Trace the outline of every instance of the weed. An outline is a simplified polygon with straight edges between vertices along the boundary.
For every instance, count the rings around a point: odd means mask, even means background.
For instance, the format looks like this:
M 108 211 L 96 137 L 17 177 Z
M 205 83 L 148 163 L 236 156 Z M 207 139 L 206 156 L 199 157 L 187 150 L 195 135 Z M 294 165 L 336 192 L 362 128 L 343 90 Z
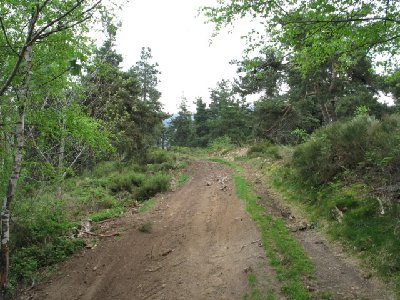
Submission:
M 133 192 L 134 187 L 140 186 L 145 180 L 145 175 L 141 173 L 138 173 L 134 171 L 130 171 L 130 172 L 119 173 L 113 174 L 110 178 L 109 189 L 114 193 L 122 192 L 125 191 L 129 192 Z
M 156 204 L 157 200 L 156 198 L 151 198 L 151 199 L 144 201 L 139 208 L 139 213 L 143 213 L 149 210 L 150 209 Z
M 145 223 L 140 226 L 138 230 L 143 233 L 151 233 L 152 231 L 152 226 L 153 226 L 152 222 L 149 221 Z
M 167 175 L 163 173 L 158 173 L 153 176 L 151 176 L 147 178 L 146 179 L 141 186 L 137 188 L 135 195 L 137 199 L 137 200 L 141 201 L 149 199 L 154 196 L 158 193 L 160 192 L 167 191 L 169 187 L 170 181 L 170 177 Z
M 214 162 L 220 163 L 225 165 L 231 168 L 237 172 L 239 172 L 239 173 L 243 171 L 243 168 L 239 166 L 234 163 L 227 161 L 223 159 L 217 158 L 210 158 L 207 160 Z
M 189 180 L 190 176 L 188 174 L 182 173 L 182 175 L 181 173 L 177 179 L 176 183 L 177 187 L 181 187 L 183 185 Z
M 258 281 L 255 274 L 251 273 L 249 273 L 247 277 L 248 283 L 250 288 L 250 292 L 244 296 L 244 300 L 274 300 L 275 298 L 272 292 L 273 291 L 270 291 L 265 295 L 258 289 L 257 284 L 258 286 Z
M 218 152 L 222 154 L 225 154 L 234 148 L 234 146 L 232 143 L 231 138 L 227 136 L 223 136 L 215 139 L 209 142 L 208 147 L 212 152 Z
M 153 149 L 147 154 L 147 158 L 146 160 L 148 164 L 162 164 L 168 162 L 175 162 L 176 158 L 172 153 L 164 150 L 158 149 Z
M 268 142 L 263 142 L 265 143 L 254 144 L 256 145 L 251 146 L 247 152 L 247 156 L 250 158 L 259 157 L 264 157 L 269 158 L 275 160 L 282 159 L 282 157 L 279 152 L 279 147 Z
M 119 216 L 123 213 L 123 209 L 120 207 L 114 207 L 116 208 L 102 210 L 90 215 L 89 218 L 90 219 L 94 222 L 98 222 L 104 220 L 112 218 Z

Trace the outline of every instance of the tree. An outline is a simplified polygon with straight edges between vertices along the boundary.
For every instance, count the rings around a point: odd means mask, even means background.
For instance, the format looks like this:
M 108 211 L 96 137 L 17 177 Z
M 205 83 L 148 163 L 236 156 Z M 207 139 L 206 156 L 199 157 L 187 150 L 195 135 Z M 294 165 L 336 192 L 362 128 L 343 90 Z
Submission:
M 13 162 L 4 171 L 9 171 L 3 178 L 5 185 L 1 219 L 0 279 L 0 299 L 4 298 L 8 280 L 9 260 L 10 221 L 11 206 L 16 190 L 21 171 L 25 138 L 25 119 L 26 113 L 38 100 L 48 96 L 46 87 L 50 82 L 55 83 L 61 78 L 65 82 L 67 73 L 71 71 L 76 74 L 79 70 L 79 59 L 83 60 L 88 48 L 84 46 L 86 41 L 85 34 L 88 29 L 87 23 L 100 8 L 101 1 L 26 1 L 8 1 L 0 6 L 0 44 L 3 50 L 0 59 L 0 102 L 1 116 L 5 111 L 12 112 L 10 116 L 4 119 L 6 123 L 15 122 L 15 131 L 4 134 L 12 158 L 5 159 Z M 54 84 L 53 88 L 57 90 L 58 85 Z
M 193 132 L 192 115 L 189 111 L 187 107 L 187 99 L 183 96 L 180 105 L 178 114 L 171 122 L 170 129 L 170 136 L 171 142 L 170 140 L 171 145 L 176 146 L 191 146 L 192 144 Z
M 373 0 L 365 2 L 340 0 L 339 1 L 325 0 L 287 0 L 283 6 L 281 1 L 254 0 L 250 1 L 235 1 L 223 0 L 213 7 L 203 7 L 202 11 L 207 16 L 208 20 L 215 23 L 217 32 L 225 25 L 232 24 L 237 20 L 246 16 L 250 16 L 254 19 L 258 18 L 261 25 L 265 30 L 254 30 L 249 36 L 249 40 L 255 41 L 249 46 L 274 44 L 293 56 L 295 64 L 305 73 L 317 68 L 331 60 L 337 71 L 354 64 L 354 53 L 367 53 L 371 56 L 378 54 L 386 54 L 393 58 L 400 53 L 400 23 L 399 12 L 400 4 L 396 1 Z M 259 33 L 266 32 L 267 36 Z M 389 60 L 385 57 L 385 61 Z
M 158 101 L 161 95 L 161 94 L 156 88 L 159 81 L 157 75 L 161 74 L 158 69 L 158 63 L 151 63 L 152 55 L 150 47 L 142 47 L 140 59 L 131 70 L 137 74 L 140 83 L 141 93 L 141 101 L 152 103 L 157 110 L 160 110 L 160 104 Z
M 230 83 L 228 80 L 223 80 L 217 83 L 217 87 L 212 89 L 210 93 L 211 102 L 209 106 L 209 110 L 210 118 L 208 122 L 208 126 L 210 131 L 210 139 L 220 138 L 218 137 L 228 136 L 234 143 L 239 145 L 246 141 L 250 135 L 251 131 L 251 124 L 249 112 L 245 101 L 236 99 Z
M 247 95 L 258 93 L 263 93 L 269 97 L 277 96 L 281 86 L 285 78 L 285 69 L 286 65 L 284 63 L 282 54 L 277 50 L 273 48 L 266 48 L 261 51 L 260 56 L 250 58 L 246 57 L 241 61 L 233 61 L 238 67 L 237 72 L 240 78 L 235 80 L 234 87 L 234 91 L 243 97 Z
M 161 105 L 158 101 L 159 96 L 155 97 L 155 86 L 152 87 L 151 97 L 146 100 L 140 99 L 143 95 L 143 88 L 140 77 L 135 68 L 131 68 L 127 72 L 120 70 L 119 66 L 122 61 L 122 57 L 115 51 L 114 46 L 116 34 L 116 28 L 112 28 L 108 30 L 108 37 L 100 48 L 96 52 L 93 64 L 88 67 L 87 75 L 84 79 L 84 86 L 86 90 L 86 98 L 82 101 L 86 107 L 89 114 L 96 119 L 102 120 L 107 128 L 112 134 L 113 144 L 116 148 L 120 157 L 126 160 L 143 157 L 147 148 L 157 143 L 161 133 L 159 129 L 162 125 L 162 121 L 165 115 L 161 110 Z M 148 95 L 148 91 L 144 94 Z
M 209 124 L 210 116 L 210 112 L 207 108 L 207 104 L 200 97 L 196 99 L 196 111 L 194 115 L 194 146 L 202 147 L 206 147 L 208 144 L 210 136 L 209 137 L 210 131 Z

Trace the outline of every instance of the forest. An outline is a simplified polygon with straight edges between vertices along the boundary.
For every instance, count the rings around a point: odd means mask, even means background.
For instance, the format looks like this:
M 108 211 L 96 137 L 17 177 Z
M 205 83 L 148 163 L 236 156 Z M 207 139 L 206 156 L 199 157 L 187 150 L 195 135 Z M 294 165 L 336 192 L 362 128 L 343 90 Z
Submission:
M 251 164 L 270 178 L 272 188 L 294 203 L 304 206 L 315 224 L 327 222 L 327 233 L 364 260 L 400 295 L 400 214 L 400 119 L 399 110 L 400 88 L 400 3 L 391 0 L 339 1 L 325 0 L 219 0 L 212 6 L 201 7 L 198 12 L 214 25 L 214 35 L 246 18 L 252 18 L 260 22 L 246 37 L 247 45 L 242 58 L 230 61 L 238 69 L 236 78 L 223 78 L 209 89 L 209 99 L 180 99 L 179 112 L 171 115 L 163 110 L 159 85 L 160 68 L 149 47 L 144 45 L 137 62 L 124 72 L 121 66 L 124 57 L 114 49 L 120 23 L 116 14 L 121 7 L 101 0 L 31 1 L 0 0 L 0 190 L 1 200 L 0 299 L 12 299 L 20 290 L 36 284 L 50 268 L 88 245 L 74 234 L 82 219 L 89 218 L 94 222 L 114 218 L 170 189 L 172 180 L 182 184 L 187 180 L 182 172 L 192 160 L 213 156 L 223 157 L 243 148 L 246 154 L 235 157 L 235 162 Z M 102 38 L 100 45 L 91 34 L 95 29 Z M 255 94 L 258 99 L 252 103 L 246 99 Z M 288 299 L 311 299 L 292 296 L 287 292 Z M 190 103 L 195 104 L 195 111 L 190 111 Z

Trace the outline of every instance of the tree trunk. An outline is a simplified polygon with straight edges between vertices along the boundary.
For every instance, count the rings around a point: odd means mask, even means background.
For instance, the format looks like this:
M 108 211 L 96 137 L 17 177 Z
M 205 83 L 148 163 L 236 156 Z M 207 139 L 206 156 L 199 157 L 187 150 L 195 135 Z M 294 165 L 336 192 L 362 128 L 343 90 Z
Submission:
M 60 174 L 60 180 L 63 181 L 65 176 L 64 175 L 64 167 L 65 147 L 65 137 L 64 133 L 65 129 L 65 121 L 63 116 L 60 125 L 62 133 L 61 138 L 58 156 L 58 174 Z M 57 189 L 57 198 L 61 198 L 62 194 L 63 194 L 63 190 L 61 182 Z
M 24 73 L 24 88 L 21 94 L 20 101 L 15 132 L 16 146 L 13 163 L 13 167 L 11 175 L 9 179 L 6 194 L 3 200 L 3 204 L 1 212 L 1 233 L 0 256 L 0 300 L 4 300 L 6 288 L 8 283 L 9 265 L 9 251 L 10 229 L 11 204 L 15 195 L 17 184 L 20 174 L 23 156 L 25 121 L 25 104 L 30 96 L 30 89 L 29 89 L 32 60 L 32 46 L 28 46 L 24 58 L 26 63 Z
M 1 237 L 0 260 L 0 299 L 3 299 L 6 286 L 8 282 L 9 264 L 9 250 L 10 228 L 10 224 L 11 204 L 16 190 L 17 184 L 20 174 L 22 162 L 22 155 L 24 143 L 24 128 L 25 110 L 23 104 L 18 110 L 18 116 L 15 135 L 17 141 L 12 173 L 8 183 L 6 196 L 4 197 L 2 210 L 1 213 Z

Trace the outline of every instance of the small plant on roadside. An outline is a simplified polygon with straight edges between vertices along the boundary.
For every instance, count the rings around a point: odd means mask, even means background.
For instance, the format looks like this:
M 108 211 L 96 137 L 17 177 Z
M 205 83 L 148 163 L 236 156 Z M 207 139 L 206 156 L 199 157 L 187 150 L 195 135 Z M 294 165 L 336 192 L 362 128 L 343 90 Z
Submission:
M 140 226 L 138 230 L 143 233 L 151 233 L 152 231 L 152 226 L 153 226 L 152 222 L 149 221 L 145 223 Z
M 158 173 L 153 176 L 148 177 L 143 183 L 140 187 L 138 187 L 135 193 L 137 200 L 142 201 L 149 199 L 157 194 L 157 193 L 167 191 L 169 187 L 170 183 L 170 176 L 166 174 L 162 173 Z
M 234 149 L 234 146 L 232 142 L 230 137 L 226 136 L 222 136 L 224 137 L 220 137 L 213 140 L 208 144 L 209 149 L 213 152 L 217 152 L 221 154 L 224 154 L 233 149 Z
M 190 178 L 188 174 L 183 173 L 181 174 L 180 174 L 176 181 L 176 186 L 179 187 L 180 187 L 186 183 L 189 179 Z
M 143 213 L 149 210 L 150 209 L 156 204 L 157 200 L 156 198 L 151 198 L 151 199 L 144 201 L 140 206 L 138 211 L 139 213 Z

